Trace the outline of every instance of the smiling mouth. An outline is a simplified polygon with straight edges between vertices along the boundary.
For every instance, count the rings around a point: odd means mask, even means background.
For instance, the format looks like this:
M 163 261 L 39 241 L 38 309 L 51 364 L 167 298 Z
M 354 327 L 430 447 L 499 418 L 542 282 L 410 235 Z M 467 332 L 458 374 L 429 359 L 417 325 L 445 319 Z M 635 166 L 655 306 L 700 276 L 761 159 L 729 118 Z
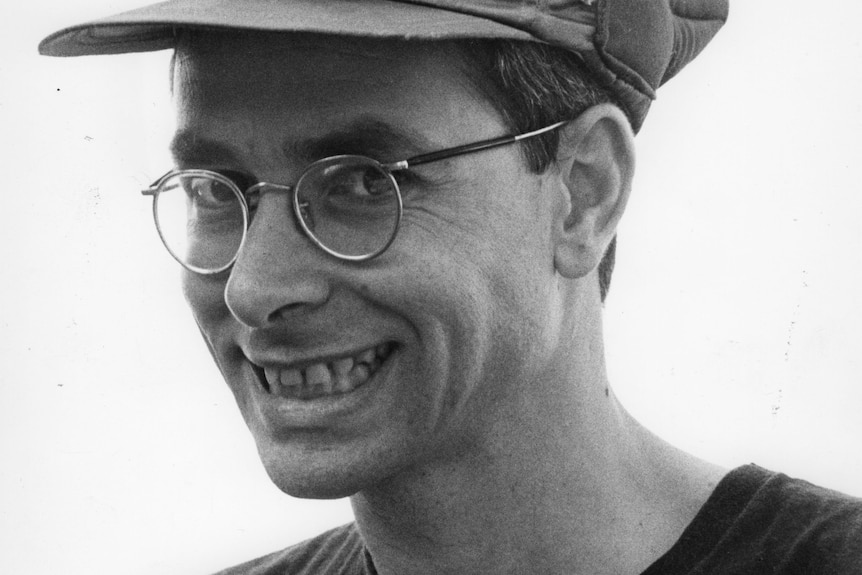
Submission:
M 388 342 L 362 351 L 354 355 L 341 357 L 328 362 L 319 362 L 310 364 L 302 368 L 292 367 L 267 367 L 253 366 L 262 387 L 269 394 L 289 399 L 310 400 L 349 393 L 365 384 L 380 368 L 394 350 L 395 344 Z

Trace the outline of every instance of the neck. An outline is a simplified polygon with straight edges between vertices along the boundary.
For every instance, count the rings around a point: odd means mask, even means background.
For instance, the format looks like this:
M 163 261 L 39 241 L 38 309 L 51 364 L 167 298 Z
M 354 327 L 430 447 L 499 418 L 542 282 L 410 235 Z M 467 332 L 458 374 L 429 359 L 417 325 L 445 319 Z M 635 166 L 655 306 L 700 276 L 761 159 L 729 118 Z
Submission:
M 538 381 L 524 382 L 525 398 L 482 442 L 465 444 L 456 455 L 438 458 L 418 469 L 412 469 L 351 497 L 357 523 L 380 575 L 467 573 L 639 573 L 671 547 L 708 496 L 723 472 L 673 449 L 644 429 L 624 411 L 607 385 L 601 341 L 600 317 L 596 315 L 580 325 L 592 325 L 591 337 L 572 329 L 558 357 Z

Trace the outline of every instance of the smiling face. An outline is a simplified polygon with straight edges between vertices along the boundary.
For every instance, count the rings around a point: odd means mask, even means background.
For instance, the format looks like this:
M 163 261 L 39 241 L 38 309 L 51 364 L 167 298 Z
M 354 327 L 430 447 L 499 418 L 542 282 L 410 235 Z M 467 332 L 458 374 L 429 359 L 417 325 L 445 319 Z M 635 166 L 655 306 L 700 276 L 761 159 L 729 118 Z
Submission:
M 211 277 L 185 271 L 183 288 L 204 337 L 253 434 L 266 469 L 277 485 L 290 494 L 309 497 L 343 497 L 405 471 L 463 460 L 482 451 L 500 425 L 511 425 L 551 363 L 560 322 L 551 244 L 552 176 L 530 174 L 515 145 L 422 166 L 401 178 L 405 213 L 396 240 L 383 255 L 362 264 L 341 261 L 319 250 L 296 226 L 288 192 L 262 193 L 243 250 L 231 270 Z M 174 148 L 178 167 L 239 170 L 268 183 L 293 184 L 310 162 L 334 154 L 363 154 L 385 162 L 508 133 L 499 115 L 472 85 L 454 46 L 260 35 L 251 40 L 240 37 L 198 38 L 178 53 L 175 82 L 179 134 Z

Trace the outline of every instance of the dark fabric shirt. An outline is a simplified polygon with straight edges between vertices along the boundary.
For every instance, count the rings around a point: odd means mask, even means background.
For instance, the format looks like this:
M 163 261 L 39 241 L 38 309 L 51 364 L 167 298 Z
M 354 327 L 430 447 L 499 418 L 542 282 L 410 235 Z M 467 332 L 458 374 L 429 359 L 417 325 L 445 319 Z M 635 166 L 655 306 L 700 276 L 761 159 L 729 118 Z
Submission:
M 673 547 L 641 575 L 862 575 L 862 500 L 823 488 L 751 465 L 747 465 L 733 470 L 723 478 L 707 501 Z M 371 557 L 367 552 L 355 524 L 351 523 L 286 549 L 221 572 L 220 575 L 376 575 Z

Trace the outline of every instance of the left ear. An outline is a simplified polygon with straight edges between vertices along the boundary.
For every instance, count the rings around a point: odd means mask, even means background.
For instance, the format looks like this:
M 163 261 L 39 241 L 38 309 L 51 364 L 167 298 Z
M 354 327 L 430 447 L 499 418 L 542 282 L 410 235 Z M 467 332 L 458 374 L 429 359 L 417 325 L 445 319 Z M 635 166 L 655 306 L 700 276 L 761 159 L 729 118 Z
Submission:
M 554 266 L 560 274 L 568 278 L 584 277 L 597 267 L 614 235 L 628 199 L 635 166 L 634 136 L 628 120 L 619 108 L 610 104 L 601 104 L 590 108 L 561 129 L 559 150 L 556 160 L 565 195 L 564 209 L 556 215 L 554 234 L 555 243 Z

